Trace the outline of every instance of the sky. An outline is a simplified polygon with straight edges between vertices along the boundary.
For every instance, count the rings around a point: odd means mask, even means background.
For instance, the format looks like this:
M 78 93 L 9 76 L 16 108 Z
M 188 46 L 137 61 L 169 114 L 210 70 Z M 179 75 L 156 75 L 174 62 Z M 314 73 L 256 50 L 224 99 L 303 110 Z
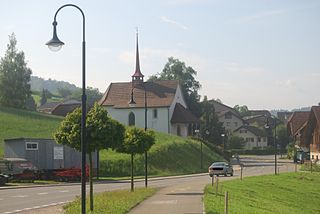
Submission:
M 320 101 L 319 91 L 320 71 L 320 1 L 316 0 L 159 0 L 116 0 L 69 1 L 57 0 L 53 1 L 35 0 L 0 0 L 1 5 L 0 22 L 0 57 L 4 56 L 9 40 L 9 35 L 14 32 L 18 41 L 17 48 L 23 51 L 34 76 L 66 81 L 81 87 L 82 77 L 81 69 L 82 63 L 82 15 L 77 9 L 70 7 L 63 8 L 57 15 L 57 26 L 58 36 L 66 45 L 58 52 L 52 52 L 44 44 L 52 38 L 52 24 L 54 15 L 58 8 L 67 3 L 77 4 L 84 12 L 86 19 L 86 84 L 104 92 L 111 82 L 125 82 L 130 81 L 135 68 L 136 29 L 138 26 L 141 70 L 146 79 L 150 76 L 161 72 L 169 57 L 177 58 L 198 72 L 196 78 L 202 85 L 200 92 L 202 96 L 206 95 L 210 99 L 220 99 L 223 103 L 232 107 L 236 105 L 246 105 L 251 109 L 291 109 L 308 106 L 317 105 Z

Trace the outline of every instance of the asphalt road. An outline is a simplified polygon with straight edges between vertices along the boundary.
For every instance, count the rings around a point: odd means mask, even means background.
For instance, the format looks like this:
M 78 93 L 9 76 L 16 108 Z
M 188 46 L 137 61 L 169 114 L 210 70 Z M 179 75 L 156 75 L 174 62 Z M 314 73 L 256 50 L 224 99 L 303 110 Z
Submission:
M 211 179 L 207 173 L 189 176 L 164 178 L 158 179 L 150 179 L 148 183 L 150 187 L 163 187 L 157 194 L 139 205 L 137 208 L 133 209 L 131 213 L 203 213 L 203 208 L 202 201 L 204 185 L 211 182 Z M 67 202 L 75 199 L 75 197 L 80 195 L 80 184 L 74 184 L 73 185 L 53 186 L 28 188 L 6 189 L 0 189 L 0 213 L 6 214 L 22 212 L 42 209 L 46 207 L 63 204 Z M 243 176 L 249 176 L 274 173 L 274 164 L 273 160 L 274 156 L 251 156 L 249 157 L 242 157 L 241 160 L 245 166 L 243 170 Z M 110 191 L 118 189 L 130 189 L 130 182 L 114 182 L 112 183 L 98 183 L 94 185 L 94 192 L 99 192 Z M 280 172 L 294 171 L 295 166 L 287 161 L 280 160 L 279 167 Z M 221 180 L 226 179 L 239 179 L 240 173 L 239 167 L 235 166 L 235 175 L 232 177 L 220 177 Z M 135 187 L 144 186 L 144 181 L 135 181 Z M 87 186 L 87 192 L 90 190 Z

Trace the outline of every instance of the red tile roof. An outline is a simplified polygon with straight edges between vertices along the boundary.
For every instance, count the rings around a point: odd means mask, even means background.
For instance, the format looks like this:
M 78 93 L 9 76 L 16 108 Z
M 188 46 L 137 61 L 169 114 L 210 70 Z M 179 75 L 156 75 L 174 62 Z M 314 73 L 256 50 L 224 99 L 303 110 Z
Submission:
M 192 114 L 192 113 L 179 103 L 176 103 L 173 114 L 171 120 L 172 123 L 199 123 L 200 121 L 197 117 Z
M 133 96 L 136 103 L 135 107 L 144 107 L 144 86 L 147 93 L 147 107 L 169 107 L 173 101 L 177 88 L 180 82 L 176 80 L 163 80 L 161 81 L 149 82 L 145 82 L 142 84 L 135 85 L 133 91 Z M 120 83 L 111 83 L 102 98 L 99 102 L 100 105 L 107 106 L 112 106 L 115 108 L 129 108 L 129 102 L 131 98 L 132 82 L 124 82 Z
M 290 131 L 292 136 L 295 135 L 298 130 L 307 122 L 310 112 L 308 111 L 302 111 L 300 112 L 294 112 L 288 121 L 289 131 Z

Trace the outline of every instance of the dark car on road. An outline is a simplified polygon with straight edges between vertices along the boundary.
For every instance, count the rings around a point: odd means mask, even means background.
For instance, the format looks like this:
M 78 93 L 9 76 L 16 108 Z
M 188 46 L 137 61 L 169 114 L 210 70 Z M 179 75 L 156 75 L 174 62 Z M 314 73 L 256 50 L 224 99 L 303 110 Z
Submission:
M 232 176 L 233 176 L 233 169 L 232 165 L 229 164 L 225 162 L 214 162 L 208 169 L 210 177 L 212 177 L 214 175 L 218 176 L 221 175 L 227 176 L 228 174 Z

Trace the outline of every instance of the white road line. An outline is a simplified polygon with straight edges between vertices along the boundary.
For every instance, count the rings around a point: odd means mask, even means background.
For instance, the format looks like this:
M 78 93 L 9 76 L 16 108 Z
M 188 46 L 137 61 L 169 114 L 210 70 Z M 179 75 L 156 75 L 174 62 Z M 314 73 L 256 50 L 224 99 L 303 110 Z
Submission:
M 167 200 L 165 201 L 156 201 L 150 202 L 153 204 L 177 204 L 178 201 L 176 200 Z
M 45 192 L 41 192 L 43 193 L 36 193 L 39 195 L 47 195 L 49 193 Z
M 69 190 L 62 190 L 58 192 L 64 193 L 69 192 Z
M 29 195 L 14 195 L 16 196 L 12 196 L 10 197 L 17 198 L 24 198 L 28 196 Z

